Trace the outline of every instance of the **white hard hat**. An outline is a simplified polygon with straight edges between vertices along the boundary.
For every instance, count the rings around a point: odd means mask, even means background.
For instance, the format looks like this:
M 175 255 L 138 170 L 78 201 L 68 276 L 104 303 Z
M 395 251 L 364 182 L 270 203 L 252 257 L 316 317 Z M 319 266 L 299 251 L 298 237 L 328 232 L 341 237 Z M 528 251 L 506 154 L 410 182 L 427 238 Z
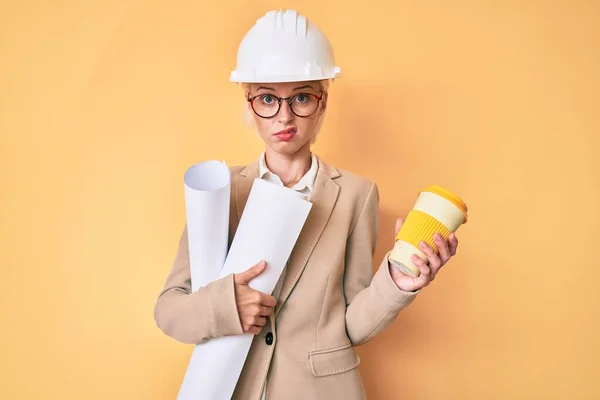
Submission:
M 305 17 L 293 10 L 268 11 L 246 34 L 239 47 L 237 57 L 237 68 L 231 72 L 230 81 L 242 83 L 293 82 L 332 79 L 339 75 L 341 71 L 335 64 L 333 51 L 330 41 L 322 31 Z

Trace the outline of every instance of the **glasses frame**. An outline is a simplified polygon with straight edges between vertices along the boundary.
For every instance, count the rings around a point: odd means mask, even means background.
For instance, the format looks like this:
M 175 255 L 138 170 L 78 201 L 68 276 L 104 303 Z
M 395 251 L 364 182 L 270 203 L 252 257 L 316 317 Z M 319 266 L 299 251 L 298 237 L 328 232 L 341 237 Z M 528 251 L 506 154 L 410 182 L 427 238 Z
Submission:
M 321 91 L 319 96 L 312 93 L 298 93 L 293 96 L 289 97 L 279 97 L 275 95 L 267 93 L 260 94 L 247 98 L 247 100 L 250 104 L 253 111 L 256 115 L 264 119 L 270 119 L 275 117 L 279 113 L 281 109 L 281 105 L 283 101 L 287 102 L 291 112 L 295 115 L 300 118 L 307 118 L 313 115 L 318 110 L 320 102 L 323 98 L 324 91 Z M 317 106 L 313 112 L 307 115 L 300 115 L 295 112 L 292 107 L 292 103 L 295 98 L 302 95 L 311 96 L 317 99 Z M 271 116 L 267 117 L 261 115 L 255 110 L 253 102 L 257 98 L 261 97 L 264 96 L 271 96 L 275 99 L 277 99 L 278 105 L 277 111 Z

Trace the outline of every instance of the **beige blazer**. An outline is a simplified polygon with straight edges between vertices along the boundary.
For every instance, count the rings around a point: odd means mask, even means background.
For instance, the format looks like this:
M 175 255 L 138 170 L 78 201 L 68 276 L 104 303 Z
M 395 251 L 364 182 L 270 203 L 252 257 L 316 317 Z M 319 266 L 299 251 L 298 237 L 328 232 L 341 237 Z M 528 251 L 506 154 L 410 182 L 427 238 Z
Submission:
M 299 399 L 353 400 L 366 398 L 357 367 L 360 361 L 353 347 L 367 342 L 393 322 L 399 312 L 413 300 L 416 294 L 402 291 L 396 287 L 389 273 L 386 256 L 374 275 L 372 265 L 378 230 L 378 190 L 375 183 L 348 172 L 336 169 L 317 158 L 319 166 L 311 201 L 313 206 L 289 260 L 278 303 L 272 316 L 259 335 L 255 337 L 232 399 L 258 400 L 267 375 L 266 399 L 283 400 Z M 187 233 L 184 229 L 171 271 L 157 300 L 154 312 L 156 323 L 165 334 L 185 343 L 199 343 L 212 338 L 243 333 L 236 306 L 233 275 L 226 276 L 191 294 Z M 230 226 L 230 244 L 236 229 L 254 180 L 258 175 L 258 161 L 246 167 L 232 167 Z M 254 262 L 249 259 L 248 268 Z

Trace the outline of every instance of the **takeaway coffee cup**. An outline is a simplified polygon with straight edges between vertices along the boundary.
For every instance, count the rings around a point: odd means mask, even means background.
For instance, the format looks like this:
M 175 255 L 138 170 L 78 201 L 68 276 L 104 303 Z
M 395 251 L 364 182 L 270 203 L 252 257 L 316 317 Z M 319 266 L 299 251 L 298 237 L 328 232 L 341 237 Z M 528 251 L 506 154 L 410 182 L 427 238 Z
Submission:
M 419 249 L 419 242 L 424 241 L 435 251 L 439 253 L 438 248 L 433 239 L 435 232 L 440 233 L 446 241 L 450 234 L 455 231 L 463 224 L 467 222 L 467 206 L 458 196 L 450 191 L 439 186 L 433 185 L 420 192 L 413 209 L 409 213 L 405 221 L 397 235 L 394 247 L 388 258 L 391 264 L 398 268 L 407 275 L 415 277 L 419 276 L 419 271 L 416 265 L 412 262 L 411 257 L 414 254 L 427 262 L 427 256 Z

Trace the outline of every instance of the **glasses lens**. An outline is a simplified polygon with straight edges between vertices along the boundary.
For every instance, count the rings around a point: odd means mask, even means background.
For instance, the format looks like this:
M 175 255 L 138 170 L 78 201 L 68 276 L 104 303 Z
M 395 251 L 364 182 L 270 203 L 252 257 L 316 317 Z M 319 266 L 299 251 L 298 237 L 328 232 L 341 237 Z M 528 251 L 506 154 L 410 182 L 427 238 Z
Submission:
M 274 116 L 278 112 L 279 108 L 279 103 L 278 98 L 272 95 L 268 94 L 264 94 L 257 97 L 252 100 L 252 106 L 256 114 L 262 117 L 267 118 Z
M 306 93 L 302 93 L 293 97 L 291 105 L 292 110 L 297 116 L 304 117 L 312 115 L 317 109 L 318 105 L 318 98 L 311 94 Z

